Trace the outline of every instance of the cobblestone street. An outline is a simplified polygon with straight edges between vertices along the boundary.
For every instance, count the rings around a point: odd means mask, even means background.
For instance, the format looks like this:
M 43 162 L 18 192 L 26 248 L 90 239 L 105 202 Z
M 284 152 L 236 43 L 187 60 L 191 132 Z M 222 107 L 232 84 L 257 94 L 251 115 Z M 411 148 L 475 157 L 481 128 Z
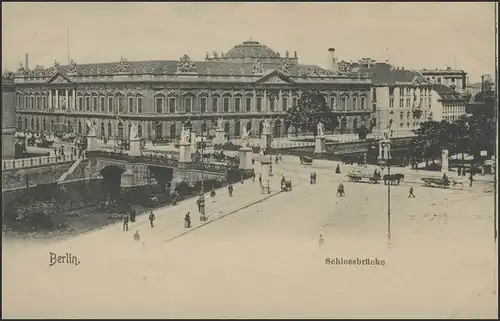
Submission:
M 4 283 L 4 288 L 24 292 L 23 300 L 18 296 L 4 299 L 4 312 L 6 316 L 48 315 L 61 317 L 73 313 L 91 317 L 96 310 L 109 316 L 138 317 L 147 309 L 153 317 L 271 317 L 281 315 L 319 317 L 394 317 L 405 315 L 420 317 L 493 316 L 496 310 L 495 298 L 492 293 L 494 271 L 493 226 L 493 196 L 477 189 L 469 190 L 438 189 L 415 186 L 416 199 L 408 199 L 408 185 L 391 188 L 392 197 L 391 244 L 387 242 L 387 187 L 380 185 L 345 182 L 345 177 L 332 175 L 333 162 L 325 169 L 296 164 L 294 158 L 285 157 L 285 164 L 275 165 L 272 186 L 277 191 L 281 174 L 291 179 L 295 186 L 292 192 L 275 195 L 261 195 L 257 183 L 236 184 L 234 197 L 230 199 L 224 190 L 218 193 L 215 203 L 208 203 L 209 224 L 201 227 L 194 200 L 157 211 L 156 228 L 149 228 L 146 217 L 140 217 L 138 222 L 131 224 L 129 232 L 122 232 L 120 223 L 61 243 L 19 252 L 5 251 L 4 270 L 17 269 Z M 387 263 L 383 266 L 334 266 L 324 264 L 326 258 L 379 258 Z M 74 254 L 82 261 L 79 266 L 56 265 L 48 268 L 49 252 Z M 194 227 L 185 235 L 182 218 L 187 211 L 191 212 Z M 335 196 L 337 186 L 342 179 L 346 189 L 346 197 L 340 198 Z M 316 171 L 319 183 L 310 186 L 308 180 L 310 171 Z M 131 234 L 140 230 L 142 244 L 134 244 Z M 326 243 L 319 252 L 317 244 L 319 234 L 323 234 Z M 57 310 L 41 304 L 48 296 Z M 244 209 L 236 210 L 257 202 Z

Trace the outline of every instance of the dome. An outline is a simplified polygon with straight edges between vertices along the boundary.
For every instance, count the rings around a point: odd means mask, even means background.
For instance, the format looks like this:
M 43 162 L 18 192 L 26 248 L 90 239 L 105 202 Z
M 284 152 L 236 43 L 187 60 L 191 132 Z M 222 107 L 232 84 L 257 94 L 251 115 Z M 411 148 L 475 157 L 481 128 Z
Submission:
M 241 44 L 237 45 L 231 49 L 225 54 L 223 58 L 229 59 L 236 58 L 278 58 L 279 56 L 278 54 L 268 47 L 259 43 L 260 42 L 249 40 L 251 41 L 246 41 Z

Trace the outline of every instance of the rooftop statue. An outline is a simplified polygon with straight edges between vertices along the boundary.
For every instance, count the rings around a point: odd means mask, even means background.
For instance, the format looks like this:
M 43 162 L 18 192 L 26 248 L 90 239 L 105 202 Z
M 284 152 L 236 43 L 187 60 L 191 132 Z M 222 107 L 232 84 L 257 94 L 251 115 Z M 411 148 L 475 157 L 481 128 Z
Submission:
M 288 58 L 284 58 L 286 59 L 282 59 L 281 64 L 280 70 L 285 74 L 289 74 L 291 72 L 291 68 L 292 66 Z
M 131 71 L 131 69 L 129 64 L 127 60 L 127 59 L 122 56 L 120 60 L 115 66 L 116 72 L 121 72 L 126 73 Z
M 271 132 L 271 127 L 270 120 L 268 119 L 264 119 L 263 124 L 263 129 L 262 134 L 270 134 Z
M 132 123 L 130 128 L 129 139 L 132 140 L 137 140 L 138 138 L 138 128 L 137 124 Z
M 194 62 L 193 63 L 188 55 L 184 55 L 184 56 L 180 58 L 179 62 L 177 64 L 177 72 L 180 73 L 187 73 L 196 72 L 196 68 Z
M 263 72 L 263 65 L 261 64 L 260 59 L 257 59 L 253 66 L 253 74 L 262 74 Z
M 97 136 L 97 126 L 95 122 L 87 120 L 86 122 L 89 128 L 89 131 L 87 135 L 89 137 L 93 137 Z
M 317 136 L 324 136 L 324 125 L 320 122 L 318 122 L 317 127 Z
M 184 126 L 183 126 L 181 134 L 181 143 L 189 143 L 191 138 L 190 129 L 189 129 Z

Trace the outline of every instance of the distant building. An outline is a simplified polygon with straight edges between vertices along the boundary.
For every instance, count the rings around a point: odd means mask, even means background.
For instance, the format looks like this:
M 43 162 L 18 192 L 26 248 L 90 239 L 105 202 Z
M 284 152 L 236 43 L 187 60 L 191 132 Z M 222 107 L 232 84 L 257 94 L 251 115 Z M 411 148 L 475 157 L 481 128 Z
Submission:
M 409 133 L 418 128 L 421 122 L 426 121 L 430 115 L 431 105 L 432 84 L 418 71 L 406 70 L 404 68 L 394 67 L 387 63 L 375 62 L 369 58 L 365 58 L 352 65 L 351 76 L 358 75 L 364 76 L 372 79 L 372 122 L 373 132 L 380 134 L 384 128 L 390 125 L 393 131 L 396 135 Z
M 476 95 L 483 91 L 483 82 L 476 82 L 478 83 L 474 83 L 468 84 L 465 90 L 465 93 L 469 94 L 470 98 L 469 102 L 474 102 L 476 98 Z M 489 75 L 482 75 L 483 81 L 489 82 L 491 85 L 491 90 L 495 92 L 495 84 L 492 80 L 492 77 Z
M 251 130 L 252 137 L 258 137 L 263 129 L 263 117 L 272 117 L 273 137 L 281 137 L 293 129 L 285 122 L 286 110 L 295 107 L 303 90 L 316 89 L 324 94 L 328 105 L 339 118 L 341 131 L 348 132 L 370 118 L 369 104 L 371 80 L 353 77 L 335 70 L 335 58 L 331 60 L 330 71 L 314 65 L 300 64 L 297 52 L 281 55 L 263 44 L 250 40 L 237 45 L 225 53 L 207 54 L 204 61 L 193 61 L 186 55 L 177 60 L 129 61 L 122 57 L 120 61 L 112 63 L 77 64 L 71 61 L 66 67 L 55 62 L 52 68 L 31 70 L 21 66 L 15 77 L 17 95 L 16 108 L 18 130 L 74 132 L 78 134 L 85 134 L 87 130 L 86 120 L 96 121 L 98 136 L 127 138 L 132 124 L 136 124 L 139 136 L 150 139 L 169 138 L 179 138 L 183 122 L 190 120 L 196 133 L 204 132 L 215 124 L 218 117 L 226 119 L 225 130 L 230 137 L 239 137 L 244 129 Z M 332 57 L 334 52 L 331 47 L 328 51 Z
M 453 89 L 449 87 L 439 84 L 434 84 L 432 87 L 432 97 L 431 104 L 432 120 L 438 121 L 445 120 L 451 122 L 458 120 L 461 116 L 466 114 L 466 108 L 467 102 L 462 95 L 457 92 Z
M 455 90 L 460 93 L 464 93 L 467 85 L 467 73 L 462 70 L 453 70 L 449 67 L 445 69 L 440 69 L 430 70 L 424 69 L 420 71 L 423 76 L 432 84 L 439 84 L 444 85 Z
M 15 154 L 15 136 L 16 126 L 15 105 L 16 97 L 14 81 L 12 78 L 6 78 L 2 77 L 2 158 L 14 158 Z

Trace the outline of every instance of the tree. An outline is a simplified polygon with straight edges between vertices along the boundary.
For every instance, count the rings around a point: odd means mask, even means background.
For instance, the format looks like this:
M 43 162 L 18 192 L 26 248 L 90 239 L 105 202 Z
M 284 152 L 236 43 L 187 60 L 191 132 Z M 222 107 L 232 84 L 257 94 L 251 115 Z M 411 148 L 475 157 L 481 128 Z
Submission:
M 415 136 L 412 142 L 414 157 L 421 157 L 427 160 L 434 160 L 440 157 L 443 149 L 448 148 L 448 133 L 446 130 L 447 125 L 446 122 L 428 121 L 421 123 L 420 127 L 415 132 Z
M 298 99 L 296 107 L 288 110 L 286 117 L 286 121 L 295 127 L 304 131 L 312 131 L 316 137 L 317 131 L 317 125 L 319 121 L 324 125 L 326 130 L 334 130 L 338 125 L 338 118 L 328 107 L 324 95 L 317 90 L 307 90 L 302 93 L 300 98 Z

